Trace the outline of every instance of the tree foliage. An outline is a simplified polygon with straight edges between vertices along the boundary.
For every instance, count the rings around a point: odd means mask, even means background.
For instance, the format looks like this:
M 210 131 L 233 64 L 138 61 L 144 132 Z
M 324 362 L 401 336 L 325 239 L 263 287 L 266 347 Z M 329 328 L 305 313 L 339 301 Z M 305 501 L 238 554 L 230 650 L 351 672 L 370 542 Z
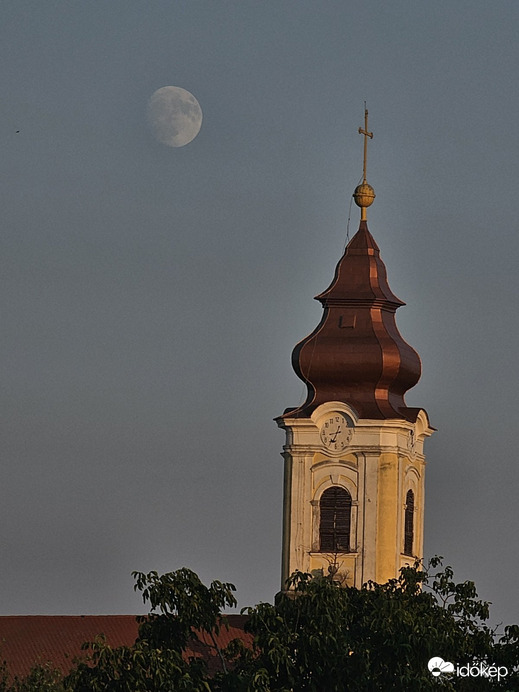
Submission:
M 0 667 L 0 692 L 69 692 L 65 688 L 61 671 L 49 664 L 43 665 L 39 664 L 34 666 L 27 676 L 21 678 L 15 677 L 13 681 L 9 682 L 9 676 L 7 666 L 4 660 Z
M 263 603 L 248 609 L 246 629 L 254 636 L 252 649 L 235 639 L 224 651 L 219 648 L 217 635 L 226 622 L 223 609 L 235 606 L 234 585 L 215 581 L 207 588 L 188 568 L 165 574 L 135 572 L 135 587 L 150 606 L 150 615 L 140 618 L 138 638 L 132 646 L 111 648 L 101 636 L 85 646 L 89 660 L 78 663 L 65 679 L 49 668 L 37 668 L 25 679 L 10 684 L 0 675 L 0 692 L 167 692 L 187 690 L 194 692 L 368 692 L 399 690 L 519 690 L 519 626 L 508 627 L 500 637 L 487 624 L 490 604 L 479 599 L 473 582 L 455 583 L 451 567 L 441 568 L 441 558 L 434 558 L 426 570 L 420 563 L 402 569 L 399 577 L 381 585 L 371 582 L 359 589 L 338 584 L 331 575 L 317 578 L 305 573 L 295 573 L 274 604 Z M 461 665 L 468 663 L 506 667 L 508 674 L 499 681 L 494 677 L 463 677 L 452 672 L 433 677 L 426 664 L 434 656 Z M 187 655 L 191 645 L 202 640 L 209 643 L 220 662 L 219 671 L 209 671 L 204 660 Z
M 160 575 L 156 572 L 144 573 L 134 571 L 135 589 L 140 591 L 144 602 L 151 605 L 149 616 L 139 617 L 139 635 L 134 645 L 112 649 L 102 638 L 86 646 L 90 652 L 90 660 L 86 663 L 80 663 L 65 680 L 66 688 L 78 692 L 167 692 L 175 691 L 208 692 L 213 690 L 204 659 L 186 656 L 186 651 L 190 643 L 200 641 L 200 636 L 205 634 L 211 641 L 222 662 L 222 673 L 226 673 L 225 659 L 217 643 L 216 637 L 221 627 L 227 624 L 221 610 L 227 607 L 234 607 L 237 603 L 233 594 L 235 587 L 231 584 L 214 581 L 207 588 L 195 573 L 185 567 L 175 572 Z
M 485 624 L 489 614 L 489 604 L 479 599 L 473 582 L 454 583 L 450 567 L 432 574 L 418 564 L 401 570 L 400 577 L 381 585 L 370 582 L 361 589 L 341 586 L 330 577 L 312 578 L 310 574 L 295 573 L 290 580 L 290 591 L 280 594 L 274 606 L 264 603 L 247 610 L 249 617 L 247 628 L 255 635 L 253 655 L 246 661 L 240 661 L 233 672 L 249 684 L 244 688 L 271 692 L 295 690 L 314 692 L 414 690 L 457 690 L 498 689 L 496 683 L 487 679 L 464 678 L 442 674 L 441 679 L 433 677 L 428 669 L 428 661 L 437 655 L 450 662 L 511 665 L 503 689 L 519 689 L 519 680 L 514 672 L 518 662 L 517 631 L 508 629 L 505 636 L 496 642 L 495 632 Z M 440 566 L 440 558 L 432 560 L 431 569 Z

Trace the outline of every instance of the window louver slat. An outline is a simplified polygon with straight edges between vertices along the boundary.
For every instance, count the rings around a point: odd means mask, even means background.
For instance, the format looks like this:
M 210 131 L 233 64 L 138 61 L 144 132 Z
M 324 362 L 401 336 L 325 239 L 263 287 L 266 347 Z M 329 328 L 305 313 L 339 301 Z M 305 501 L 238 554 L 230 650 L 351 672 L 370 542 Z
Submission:
M 348 491 L 342 488 L 334 487 L 328 489 L 322 494 L 320 502 L 320 522 L 319 526 L 320 540 L 320 552 L 350 552 L 351 497 Z

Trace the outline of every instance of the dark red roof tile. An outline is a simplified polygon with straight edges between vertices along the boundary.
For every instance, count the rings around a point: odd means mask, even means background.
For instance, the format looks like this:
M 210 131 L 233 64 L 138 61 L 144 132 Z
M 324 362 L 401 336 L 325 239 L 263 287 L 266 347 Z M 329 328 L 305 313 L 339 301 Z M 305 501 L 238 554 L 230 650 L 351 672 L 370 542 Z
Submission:
M 115 647 L 133 645 L 138 633 L 138 625 L 134 615 L 109 615 L 89 616 L 0 616 L 0 659 L 6 661 L 9 673 L 13 676 L 24 677 L 34 665 L 48 663 L 66 673 L 73 667 L 74 659 L 87 656 L 87 652 L 81 650 L 81 646 L 84 642 L 94 640 L 97 635 L 104 634 L 109 645 Z M 222 627 L 217 639 L 219 645 L 223 648 L 234 638 L 240 638 L 249 646 L 253 638 L 242 631 L 247 617 L 238 615 L 228 615 L 229 629 Z M 206 659 L 210 671 L 219 669 L 208 638 L 201 637 L 202 643 L 196 643 L 188 650 L 187 655 L 202 656 Z

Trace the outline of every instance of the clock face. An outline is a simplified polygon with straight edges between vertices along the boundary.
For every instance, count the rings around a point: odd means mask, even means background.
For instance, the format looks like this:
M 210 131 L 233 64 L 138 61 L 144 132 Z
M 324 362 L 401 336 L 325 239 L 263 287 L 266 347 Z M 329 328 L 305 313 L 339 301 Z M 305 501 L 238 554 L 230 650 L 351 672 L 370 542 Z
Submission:
M 327 416 L 320 424 L 320 437 L 324 446 L 331 451 L 340 452 L 346 448 L 351 438 L 353 432 L 352 427 L 352 421 L 344 415 L 339 413 L 334 413 Z

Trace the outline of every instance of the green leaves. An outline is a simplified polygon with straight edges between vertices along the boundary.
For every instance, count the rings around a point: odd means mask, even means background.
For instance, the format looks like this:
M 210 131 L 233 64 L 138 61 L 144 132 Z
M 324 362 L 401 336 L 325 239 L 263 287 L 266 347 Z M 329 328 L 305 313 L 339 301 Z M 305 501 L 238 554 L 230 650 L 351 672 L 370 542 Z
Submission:
M 33 667 L 28 675 L 23 679 L 15 678 L 11 686 L 4 688 L 0 687 L 3 692 L 4 689 L 9 692 L 66 692 L 62 678 L 61 671 L 53 668 L 51 665 L 38 665 Z
M 215 628 L 221 611 L 224 607 L 234 607 L 237 603 L 233 593 L 236 589 L 233 584 L 213 581 L 209 587 L 205 586 L 194 572 L 184 567 L 174 572 L 159 575 L 154 571 L 147 574 L 140 572 L 132 572 L 136 582 L 133 589 L 141 591 L 144 603 L 150 602 L 151 612 L 158 611 L 161 615 L 174 616 L 189 623 L 191 627 L 206 629 Z
M 141 641 L 130 647 L 120 647 L 113 649 L 100 639 L 89 645 L 91 653 L 88 663 L 81 663 L 65 678 L 66 690 L 77 692 L 158 692 L 169 692 L 173 690 L 179 690 L 207 692 L 210 688 L 206 681 L 206 668 L 202 661 L 185 661 L 179 652 L 171 649 L 161 649 L 151 646 L 145 641 Z
M 67 678 L 68 689 L 78 692 L 163 692 L 179 691 L 206 692 L 216 689 L 208 675 L 206 662 L 201 658 L 187 657 L 186 650 L 192 640 L 201 641 L 200 636 L 205 634 L 204 643 L 211 640 L 222 665 L 222 672 L 226 674 L 226 659 L 218 645 L 216 636 L 226 621 L 221 612 L 224 607 L 237 605 L 233 594 L 235 587 L 231 584 L 214 581 L 207 588 L 195 573 L 185 567 L 177 571 L 160 575 L 154 571 L 148 573 L 134 572 L 135 590 L 140 591 L 144 602 L 150 604 L 151 611 L 148 616 L 137 618 L 140 624 L 138 639 L 132 647 L 120 647 L 112 650 L 102 638 L 87 645 L 91 653 L 88 664 L 80 664 Z
M 498 690 L 500 685 L 481 679 L 474 687 L 474 681 L 445 675 L 440 680 L 431 675 L 426 664 L 434 656 L 442 656 L 447 660 L 460 662 L 483 661 L 505 665 L 513 660 L 507 682 L 513 679 L 519 658 L 519 628 L 507 628 L 507 641 L 495 641 L 494 633 L 484 624 L 488 616 L 488 603 L 479 600 L 473 582 L 455 583 L 450 566 L 433 574 L 429 570 L 441 567 L 441 558 L 435 558 L 426 569 L 421 563 L 402 569 L 400 577 L 381 585 L 370 582 L 361 589 L 341 586 L 328 577 L 315 578 L 307 574 L 296 573 L 289 579 L 287 591 L 278 597 L 275 605 L 261 604 L 246 611 L 249 616 L 247 628 L 254 636 L 254 657 L 235 669 L 249 684 L 244 689 L 268 689 L 274 692 L 289 690 L 365 692 L 412 689 L 486 689 L 488 684 Z
M 236 604 L 234 585 L 215 581 L 206 587 L 195 573 L 185 568 L 166 574 L 134 572 L 135 587 L 150 606 L 150 615 L 140 618 L 139 636 L 132 646 L 111 648 L 102 636 L 85 645 L 89 659 L 77 665 L 64 680 L 52 669 L 35 669 L 28 678 L 9 686 L 5 675 L 0 684 L 0 692 L 235 692 L 384 692 L 408 690 L 519 690 L 519 626 L 508 626 L 500 638 L 486 625 L 490 604 L 479 599 L 473 582 L 456 583 L 451 567 L 442 568 L 442 558 L 434 558 L 427 567 L 419 563 L 401 570 L 400 577 L 381 584 L 370 582 L 359 589 L 338 584 L 331 576 L 317 577 L 297 571 L 288 582 L 286 591 L 277 595 L 275 604 L 265 603 L 244 610 L 248 616 L 246 630 L 254 636 L 252 650 L 236 639 L 223 651 L 218 644 L 218 634 L 227 622 L 221 611 Z M 458 676 L 453 672 L 434 677 L 428 669 L 428 661 L 435 656 L 462 666 L 473 663 L 506 666 L 508 674 L 502 681 Z M 210 648 L 220 663 L 219 670 L 210 673 L 204 660 L 187 654 L 196 642 Z

